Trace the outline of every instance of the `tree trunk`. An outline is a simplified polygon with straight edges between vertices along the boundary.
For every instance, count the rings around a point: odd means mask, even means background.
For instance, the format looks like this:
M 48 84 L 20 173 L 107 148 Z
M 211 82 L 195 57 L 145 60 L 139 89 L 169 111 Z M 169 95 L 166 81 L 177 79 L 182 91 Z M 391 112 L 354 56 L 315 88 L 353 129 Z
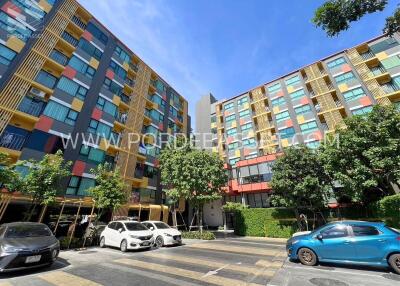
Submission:
M 172 217 L 173 227 L 177 229 L 178 229 L 177 225 L 177 221 L 176 210 L 174 206 L 172 213 Z
M 32 203 L 32 205 L 28 215 L 24 220 L 28 222 L 30 221 L 33 215 L 36 208 L 37 203 L 35 202 L 36 203 Z
M 199 207 L 199 226 L 200 232 L 202 235 L 203 231 L 203 205 L 202 205 L 200 206 Z

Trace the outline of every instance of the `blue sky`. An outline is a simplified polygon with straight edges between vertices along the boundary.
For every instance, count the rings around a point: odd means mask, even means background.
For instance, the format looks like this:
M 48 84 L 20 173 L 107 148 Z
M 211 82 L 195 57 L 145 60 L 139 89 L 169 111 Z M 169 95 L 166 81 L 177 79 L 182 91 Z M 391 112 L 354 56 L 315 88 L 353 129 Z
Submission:
M 80 0 L 81 4 L 86 8 L 149 65 L 159 73 L 163 78 L 189 101 L 189 111 L 193 116 L 195 103 L 201 95 L 211 91 L 217 99 L 229 98 L 328 55 L 365 41 L 380 34 L 386 17 L 393 12 L 398 1 L 391 1 L 385 11 L 369 15 L 353 25 L 349 30 L 334 38 L 328 38 L 323 31 L 314 27 L 310 20 L 315 9 L 325 1 L 315 0 L 268 1 L 264 0 L 197 0 Z

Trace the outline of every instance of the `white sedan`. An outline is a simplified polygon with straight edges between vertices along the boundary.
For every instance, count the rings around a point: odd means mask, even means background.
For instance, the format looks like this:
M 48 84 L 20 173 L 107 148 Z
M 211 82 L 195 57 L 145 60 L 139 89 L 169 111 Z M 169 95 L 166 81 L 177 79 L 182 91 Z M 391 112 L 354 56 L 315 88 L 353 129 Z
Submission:
M 104 247 L 108 246 L 117 247 L 123 252 L 132 249 L 150 248 L 154 242 L 153 234 L 149 229 L 142 224 L 138 222 L 132 221 L 111 221 L 103 231 L 100 236 L 100 247 Z
M 182 244 L 181 232 L 173 228 L 172 228 L 167 224 L 163 222 L 159 221 L 144 221 L 146 222 L 142 222 L 142 224 L 152 231 L 153 235 L 154 235 L 155 241 L 154 243 L 156 247 L 161 247 L 165 245 L 174 245 L 178 244 L 178 245 Z

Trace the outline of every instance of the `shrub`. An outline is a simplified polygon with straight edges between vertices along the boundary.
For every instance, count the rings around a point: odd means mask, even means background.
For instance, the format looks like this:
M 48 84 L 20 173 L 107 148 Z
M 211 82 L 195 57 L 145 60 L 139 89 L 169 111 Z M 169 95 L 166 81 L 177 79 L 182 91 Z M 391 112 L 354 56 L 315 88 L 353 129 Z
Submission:
M 79 248 L 82 247 L 83 243 L 83 239 L 73 237 L 71 241 L 70 248 L 71 249 L 75 248 Z M 60 249 L 64 250 L 68 248 L 69 238 L 70 237 L 61 237 L 59 238 L 60 244 Z
M 214 233 L 207 231 L 203 231 L 202 233 L 199 231 L 185 231 L 187 232 L 182 232 L 182 238 L 191 239 L 195 239 L 210 240 L 214 240 L 215 238 L 215 237 Z
M 386 219 L 386 223 L 390 226 L 395 227 L 400 227 L 400 194 L 395 194 L 397 195 L 388 196 L 379 201 L 381 215 Z
M 245 209 L 249 208 L 248 207 L 247 205 L 244 205 L 240 203 L 232 202 L 228 202 L 222 206 L 221 209 L 225 212 L 232 212 L 239 211 Z
M 295 220 L 267 220 L 264 225 L 265 235 L 266 237 L 279 238 L 290 238 L 295 231 L 296 233 L 297 225 L 297 224 Z

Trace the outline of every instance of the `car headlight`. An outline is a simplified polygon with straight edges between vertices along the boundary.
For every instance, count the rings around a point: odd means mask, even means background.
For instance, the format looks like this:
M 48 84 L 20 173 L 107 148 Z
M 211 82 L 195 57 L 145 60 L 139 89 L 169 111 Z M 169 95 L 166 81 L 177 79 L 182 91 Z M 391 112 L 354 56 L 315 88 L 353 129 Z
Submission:
M 168 237 L 172 237 L 172 235 L 168 233 L 164 233 L 164 235 L 166 235 Z
M 135 235 L 130 235 L 131 238 L 138 239 L 140 237 Z
M 13 247 L 7 246 L 1 246 L 0 251 L 1 249 L 1 254 L 8 253 L 16 253 L 20 251 L 22 251 L 25 249 Z

